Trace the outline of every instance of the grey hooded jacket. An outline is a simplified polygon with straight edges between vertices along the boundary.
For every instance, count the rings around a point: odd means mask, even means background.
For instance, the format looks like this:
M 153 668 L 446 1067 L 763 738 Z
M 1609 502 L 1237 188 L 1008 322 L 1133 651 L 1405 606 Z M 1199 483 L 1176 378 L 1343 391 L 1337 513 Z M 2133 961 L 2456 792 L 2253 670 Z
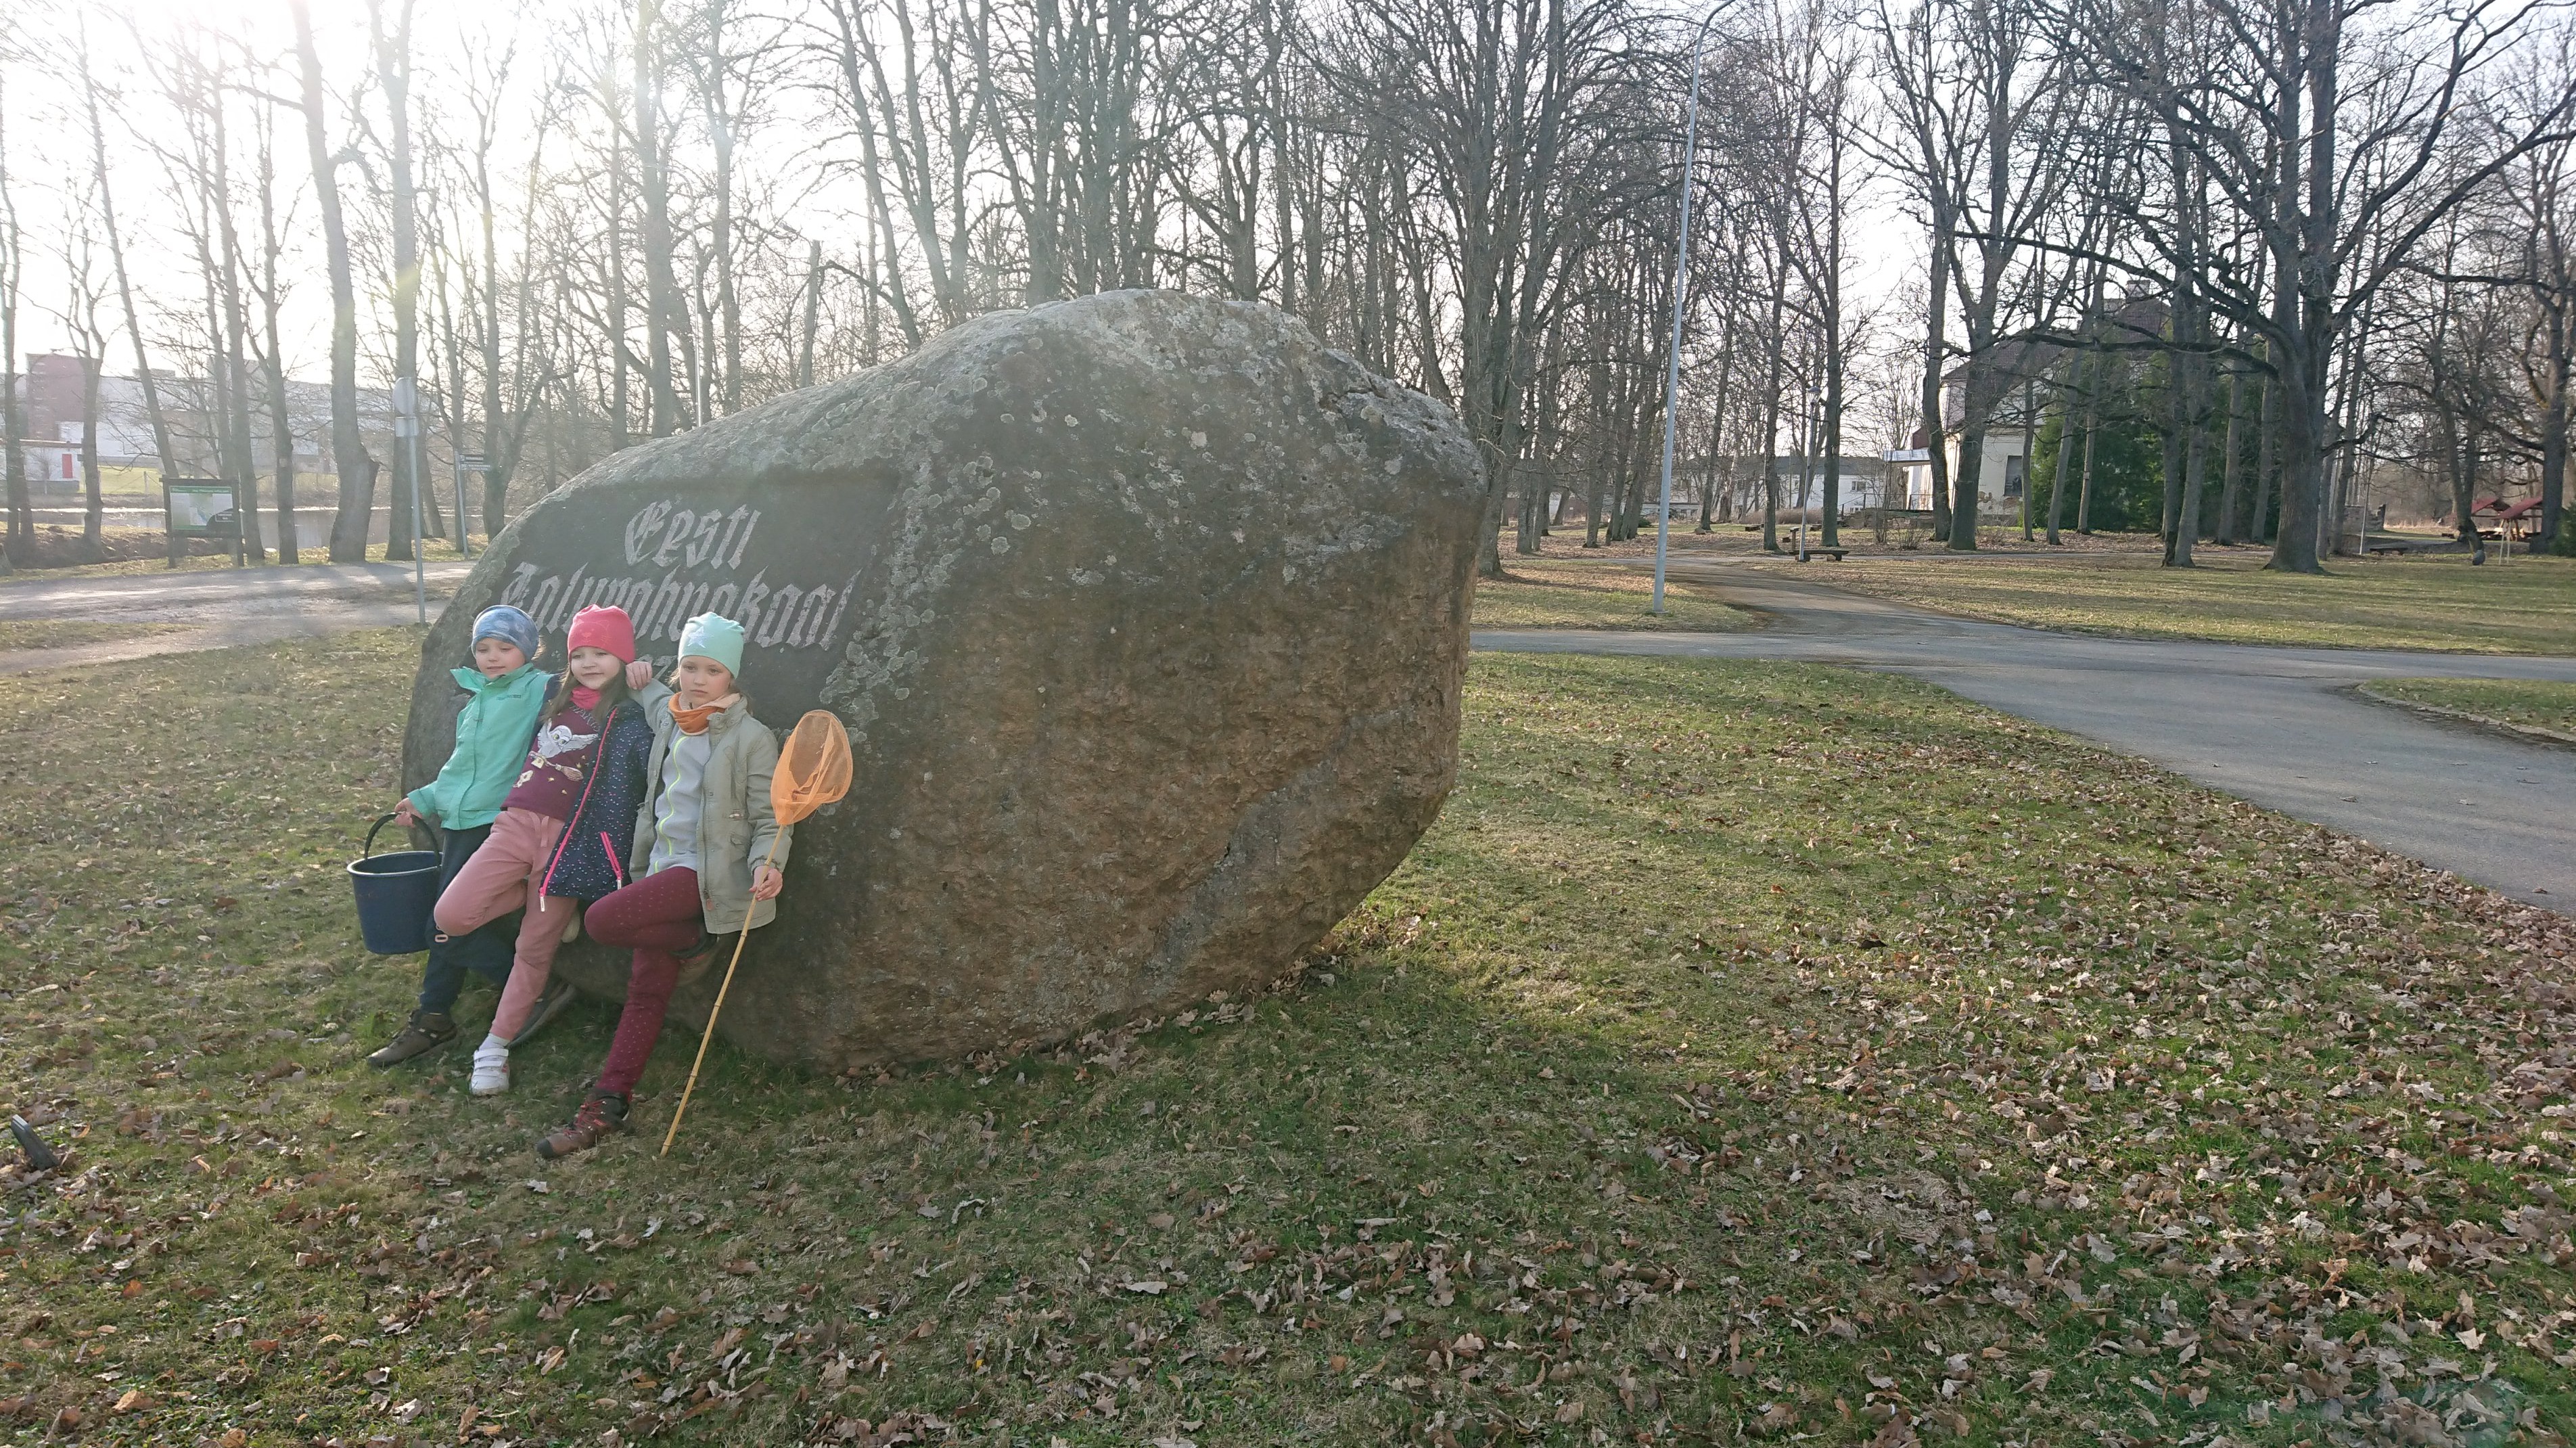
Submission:
M 775 901 L 753 901 L 750 894 L 753 872 L 765 859 L 783 870 L 791 853 L 792 827 L 777 822 L 771 800 L 772 780 L 780 750 L 770 729 L 750 715 L 746 702 L 738 701 L 709 719 L 710 753 L 701 784 L 697 843 L 699 889 L 708 932 L 721 934 L 769 924 L 775 915 Z M 679 733 L 667 706 L 653 710 L 653 742 L 647 765 L 647 787 L 639 809 L 631 850 L 630 877 L 641 877 L 651 853 L 669 746 Z

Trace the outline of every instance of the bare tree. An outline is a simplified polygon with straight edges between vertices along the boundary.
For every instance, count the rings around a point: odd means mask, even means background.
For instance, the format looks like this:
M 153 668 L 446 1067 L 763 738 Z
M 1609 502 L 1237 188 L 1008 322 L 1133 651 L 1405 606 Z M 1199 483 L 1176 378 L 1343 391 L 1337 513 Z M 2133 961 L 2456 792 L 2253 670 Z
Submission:
M 26 562 L 33 534 L 32 511 L 22 445 L 23 425 L 19 403 L 18 338 L 19 306 L 26 268 L 24 234 L 18 213 L 9 162 L 8 127 L 12 99 L 7 80 L 21 56 L 12 38 L 0 35 L 0 470 L 5 470 L 7 522 L 5 547 L 0 547 L 0 567 Z
M 376 82 L 383 93 L 388 122 L 387 163 L 390 171 L 392 251 L 391 299 L 394 317 L 393 374 L 398 385 L 419 386 L 419 299 L 421 268 L 411 92 L 413 69 L 413 0 L 368 0 L 369 37 Z M 420 450 L 415 443 L 398 441 L 393 451 L 387 559 L 409 560 L 414 550 L 414 492 L 423 482 L 416 474 Z M 388 25 L 388 3 L 395 7 Z
M 111 338 L 100 316 L 109 282 L 98 275 L 99 232 L 94 227 L 100 199 L 94 176 L 86 193 L 79 198 L 64 233 L 60 258 L 67 286 L 64 304 L 54 316 L 69 335 L 81 376 L 81 424 L 80 461 L 84 499 L 82 556 L 86 562 L 103 559 L 103 506 L 99 439 L 101 382 L 105 355 Z
M 364 562 L 371 528 L 376 464 L 365 448 L 356 406 L 356 310 L 350 253 L 337 176 L 340 157 L 327 142 L 327 98 L 309 16 L 309 0 L 289 0 L 297 38 L 301 107 L 332 296 L 331 395 L 333 450 L 338 483 L 337 507 L 327 554 L 332 562 Z
M 2576 80 L 2561 73 L 2540 105 L 2490 136 L 2466 165 L 2439 167 L 2461 139 L 2463 90 L 2507 46 L 2531 11 L 2516 0 L 2467 0 L 2396 22 L 2362 0 L 2195 0 L 2227 43 L 2204 48 L 2188 68 L 2163 63 L 2158 0 L 2076 0 L 2056 16 L 2101 82 L 2146 109 L 2208 187 L 2209 215 L 2144 192 L 2127 219 L 2146 253 L 2138 270 L 2169 291 L 2185 273 L 2192 301 L 2262 343 L 2259 353 L 2238 358 L 2271 380 L 2277 413 L 2263 440 L 2278 449 L 2281 515 L 2271 567 L 2296 572 L 2320 572 L 2330 456 L 2347 441 L 2333 370 L 2373 298 L 2444 219 L 2522 156 L 2563 138 Z M 2202 244 L 2211 228 L 2247 231 L 2269 253 L 2266 290 L 2235 257 Z
M 260 220 L 259 268 L 249 284 L 260 303 L 262 327 L 255 336 L 256 352 L 266 389 L 271 429 L 277 527 L 277 559 L 293 565 L 301 560 L 296 513 L 296 442 L 280 322 L 286 294 L 279 268 L 286 217 L 281 217 L 276 199 L 280 180 L 276 158 L 274 110 L 262 107 L 256 118 L 256 159 Z
M 77 69 L 92 148 L 92 190 L 112 267 L 120 305 L 135 354 L 138 380 L 164 481 L 177 474 L 178 469 L 136 306 L 110 189 L 105 132 L 85 21 L 76 32 Z M 97 378 L 93 375 L 85 386 L 84 482 L 91 498 L 85 529 L 85 547 L 94 558 L 99 552 L 95 425 Z M 170 560 L 175 567 L 182 547 L 175 526 L 169 530 Z M 76 331 L 95 321 L 93 308 L 82 312 L 83 322 L 71 323 Z M 80 310 L 79 284 L 75 285 L 75 310 Z

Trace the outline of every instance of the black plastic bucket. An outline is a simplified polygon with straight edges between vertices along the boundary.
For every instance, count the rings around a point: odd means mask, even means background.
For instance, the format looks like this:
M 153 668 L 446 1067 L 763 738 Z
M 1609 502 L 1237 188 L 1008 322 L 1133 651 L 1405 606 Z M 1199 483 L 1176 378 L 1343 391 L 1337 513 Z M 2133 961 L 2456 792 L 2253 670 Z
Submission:
M 361 857 L 348 864 L 363 941 L 370 952 L 380 954 L 407 954 L 428 950 L 433 934 L 432 912 L 439 893 L 441 860 L 438 851 L 408 850 L 373 856 L 372 844 L 377 832 L 396 817 L 390 813 L 378 819 L 368 833 Z

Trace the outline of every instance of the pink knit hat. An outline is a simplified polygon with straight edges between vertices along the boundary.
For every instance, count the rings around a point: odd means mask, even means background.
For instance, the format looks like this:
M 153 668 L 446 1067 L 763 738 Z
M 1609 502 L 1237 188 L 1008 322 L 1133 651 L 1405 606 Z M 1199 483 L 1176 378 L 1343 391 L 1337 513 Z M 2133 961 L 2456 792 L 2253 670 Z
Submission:
M 567 651 L 589 647 L 601 649 L 610 653 L 622 662 L 633 663 L 637 652 L 631 620 L 621 607 L 586 607 L 576 614 L 568 630 Z

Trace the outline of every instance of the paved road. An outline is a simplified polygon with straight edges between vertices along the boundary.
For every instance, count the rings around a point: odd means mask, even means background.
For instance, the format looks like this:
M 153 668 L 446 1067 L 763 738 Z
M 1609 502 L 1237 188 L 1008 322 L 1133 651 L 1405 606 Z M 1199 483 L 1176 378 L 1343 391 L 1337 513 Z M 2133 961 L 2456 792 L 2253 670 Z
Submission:
M 370 564 L 278 566 L 0 582 L 0 621 L 64 620 L 177 625 L 172 631 L 76 648 L 0 652 L 0 675 L 333 633 L 351 629 L 409 624 L 415 620 L 412 570 L 405 564 Z M 425 568 L 431 618 L 473 565 L 460 561 L 429 562 Z
M 2078 734 L 2255 803 L 2346 832 L 2526 900 L 2576 914 L 2576 754 L 2360 699 L 2350 686 L 2375 677 L 2442 676 L 2576 681 L 2576 658 L 2513 657 L 2117 640 L 1943 617 L 1754 569 L 1700 563 L 1672 569 L 1772 618 L 1771 628 L 1745 634 L 1675 634 L 1556 631 L 1476 632 L 1475 647 L 1486 650 L 1674 655 L 1825 662 L 1901 673 L 1931 682 L 1998 710 Z

